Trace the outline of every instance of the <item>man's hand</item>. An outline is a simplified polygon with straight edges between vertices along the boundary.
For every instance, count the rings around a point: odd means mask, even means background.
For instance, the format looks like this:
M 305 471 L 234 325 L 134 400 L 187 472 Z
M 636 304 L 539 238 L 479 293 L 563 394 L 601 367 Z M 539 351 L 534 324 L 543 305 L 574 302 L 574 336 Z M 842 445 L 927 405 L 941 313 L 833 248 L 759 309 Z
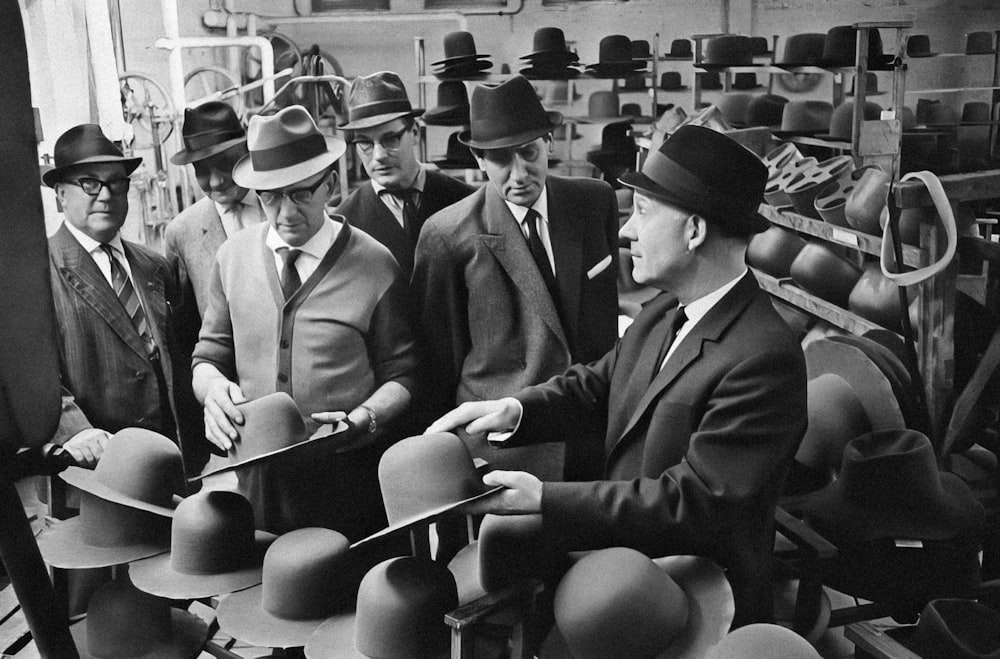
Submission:
M 429 433 L 438 432 L 448 432 L 464 426 L 464 430 L 471 436 L 483 435 L 492 432 L 506 432 L 514 429 L 519 424 L 522 409 L 519 401 L 511 397 L 507 397 L 498 400 L 465 402 L 432 423 L 425 432 Z
M 489 487 L 502 486 L 506 488 L 494 494 L 472 502 L 461 508 L 461 512 L 468 514 L 494 514 L 503 515 L 541 513 L 542 482 L 531 473 L 516 471 L 492 471 L 483 476 L 483 482 Z
M 238 385 L 223 377 L 214 378 L 209 384 L 203 401 L 206 438 L 221 449 L 228 451 L 239 436 L 236 426 L 244 424 L 244 418 L 241 412 L 236 408 L 236 404 L 246 402 L 246 398 Z
M 91 428 L 77 433 L 62 445 L 63 449 L 69 454 L 77 466 L 90 469 L 94 468 L 99 460 L 110 437 L 109 433 L 103 430 L 95 428 Z
M 367 427 L 370 420 L 366 412 L 359 411 L 357 419 L 342 411 L 314 413 L 310 415 L 312 420 L 322 424 L 330 424 L 334 427 L 342 421 L 347 422 L 351 428 L 325 441 L 332 443 L 335 447 L 334 453 L 344 453 L 366 447 L 372 444 L 380 435 L 368 432 Z

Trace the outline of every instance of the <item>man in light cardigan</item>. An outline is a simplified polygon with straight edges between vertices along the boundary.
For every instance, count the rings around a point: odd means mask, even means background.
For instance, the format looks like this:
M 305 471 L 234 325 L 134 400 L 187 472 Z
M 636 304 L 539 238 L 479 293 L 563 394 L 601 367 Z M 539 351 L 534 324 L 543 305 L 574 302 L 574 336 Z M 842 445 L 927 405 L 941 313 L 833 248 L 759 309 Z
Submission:
M 243 418 L 235 404 L 279 391 L 287 392 L 298 404 L 310 433 L 320 424 L 344 419 L 356 429 L 349 444 L 317 443 L 271 462 L 238 472 L 240 488 L 253 503 L 257 527 L 277 533 L 307 526 L 331 527 L 354 541 L 385 525 L 376 469 L 382 450 L 395 438 L 392 425 L 409 404 L 417 359 L 406 305 L 407 285 L 389 251 L 366 233 L 353 229 L 345 217 L 328 215 L 324 207 L 337 179 L 333 166 L 347 148 L 341 139 L 322 136 L 304 108 L 293 105 L 272 116 L 254 116 L 248 127 L 248 153 L 232 171 L 237 184 L 257 191 L 268 222 L 236 234 L 223 245 L 217 256 L 205 317 L 193 359 L 194 390 L 205 409 L 206 437 L 225 451 L 237 440 Z

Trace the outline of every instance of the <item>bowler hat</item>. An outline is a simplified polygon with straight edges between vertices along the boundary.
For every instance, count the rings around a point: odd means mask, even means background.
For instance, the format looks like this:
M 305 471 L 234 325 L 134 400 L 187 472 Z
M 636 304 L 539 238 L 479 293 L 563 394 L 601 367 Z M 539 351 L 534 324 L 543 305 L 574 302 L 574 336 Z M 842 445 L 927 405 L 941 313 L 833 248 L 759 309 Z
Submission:
M 456 126 L 467 126 L 470 120 L 469 115 L 470 109 L 468 95 L 464 82 L 459 81 L 442 81 L 437 88 L 437 105 L 423 114 L 423 122 L 429 125 Z
M 647 156 L 641 171 L 626 174 L 619 179 L 627 186 L 702 216 L 711 223 L 718 223 L 746 236 L 766 230 L 771 223 L 758 213 L 767 179 L 767 168 L 756 155 L 729 137 L 704 126 L 685 125 L 680 128 L 656 150 Z
M 651 57 L 651 52 L 650 45 L 648 40 L 631 40 L 630 47 L 631 55 L 633 59 L 638 60 L 647 59 Z
M 222 490 L 203 490 L 186 498 L 177 507 L 172 521 L 170 552 L 131 563 L 129 574 L 136 587 L 151 594 L 170 599 L 196 599 L 224 594 L 260 584 L 264 553 L 276 536 L 255 529 L 251 503 L 239 493 Z
M 691 556 L 674 556 L 652 559 L 633 549 L 615 547 L 586 554 L 569 569 L 556 588 L 553 606 L 556 623 L 552 636 L 559 636 L 574 659 L 609 659 L 615 657 L 703 657 L 708 648 L 720 641 L 728 631 L 734 614 L 732 590 L 721 568 L 707 558 Z
M 982 603 L 967 599 L 941 598 L 932 600 L 925 605 L 915 626 L 902 627 L 886 630 L 887 634 L 909 650 L 922 657 L 949 657 L 955 659 L 1000 659 L 1000 612 Z
M 454 577 L 446 567 L 428 558 L 410 556 L 389 559 L 373 567 L 362 579 L 358 592 L 356 614 L 338 616 L 322 624 L 306 642 L 305 653 L 309 659 L 378 657 L 388 659 L 448 657 L 450 631 L 444 620 L 446 614 L 460 605 Z
M 355 571 L 346 537 L 335 531 L 323 528 L 302 528 L 285 533 L 272 543 L 264 556 L 261 585 L 230 594 L 221 601 L 217 609 L 217 618 L 221 630 L 239 640 L 264 647 L 295 647 L 305 645 L 310 636 L 323 622 L 346 609 L 352 601 L 354 590 L 349 578 Z
M 804 637 L 781 625 L 765 623 L 756 623 L 744 626 L 731 632 L 717 644 L 709 649 L 704 659 L 752 659 L 762 657 L 768 657 L 772 659 L 820 659 L 821 655 L 817 651 Z
M 442 159 L 432 160 L 432 163 L 441 169 L 477 169 L 479 166 L 468 146 L 461 143 L 458 139 L 460 132 L 454 132 L 449 135 L 447 142 L 446 152 Z
M 388 71 L 383 71 L 364 76 L 359 76 L 352 82 L 347 102 L 348 121 L 338 127 L 344 130 L 360 130 L 384 124 L 399 118 L 420 116 L 425 111 L 412 108 L 402 81 L 396 73 Z
M 591 93 L 588 99 L 588 109 L 587 120 L 603 120 L 612 119 L 617 121 L 621 117 L 620 102 L 620 98 L 617 92 L 609 90 L 600 90 Z
M 208 637 L 208 625 L 196 615 L 170 606 L 167 600 L 140 591 L 131 584 L 126 576 L 103 583 L 91 596 L 87 606 L 87 614 L 84 620 L 69 628 L 81 659 L 129 658 L 134 659 L 193 659 L 199 655 Z
M 227 103 L 213 101 L 191 108 L 185 108 L 182 130 L 183 148 L 170 158 L 172 164 L 181 165 L 201 160 L 225 151 L 232 147 L 246 142 L 246 133 L 233 108 Z
M 915 34 L 909 36 L 907 40 L 907 56 L 913 58 L 931 57 L 937 55 L 937 52 L 931 52 L 929 35 L 924 34 Z
M 706 91 L 715 91 L 722 90 L 724 87 L 719 74 L 719 71 L 713 70 L 695 73 L 700 85 L 701 90 Z
M 995 52 L 992 33 L 988 31 L 976 31 L 966 34 L 966 43 L 965 54 L 991 54 Z
M 451 64 L 461 63 L 491 57 L 487 54 L 481 54 L 477 52 L 473 35 L 466 31 L 455 31 L 445 35 L 443 42 L 445 57 L 439 61 L 431 62 L 432 66 L 445 66 Z
M 790 101 L 786 97 L 772 94 L 761 94 L 753 97 L 746 111 L 746 126 L 763 126 L 775 128 L 780 126 L 785 105 Z
M 957 126 L 960 122 L 960 116 L 957 111 L 951 104 L 943 103 L 939 100 L 934 100 L 921 98 L 917 100 L 916 117 L 917 123 L 932 126 Z
M 242 187 L 257 190 L 266 190 L 280 188 L 297 183 L 325 170 L 340 158 L 346 150 L 346 144 L 342 139 L 321 134 L 312 118 L 303 106 L 293 105 L 279 111 L 273 115 L 256 115 L 251 118 L 248 127 L 248 144 L 249 154 L 239 160 L 233 170 L 233 181 Z
M 682 84 L 681 73 L 673 71 L 675 72 L 665 72 L 661 74 L 659 85 L 659 89 L 663 91 L 677 91 L 687 89 L 687 86 Z
M 459 135 L 459 141 L 471 147 L 481 149 L 493 149 L 517 146 L 547 135 L 563 121 L 560 112 L 544 110 L 530 82 L 522 76 L 516 75 L 504 82 L 496 85 L 479 84 L 474 87 L 471 99 L 470 128 Z
M 760 36 L 752 36 L 750 39 L 751 51 L 753 56 L 762 56 L 771 54 L 771 52 L 767 38 Z
M 693 55 L 692 51 L 691 42 L 689 39 L 674 39 L 671 43 L 670 50 L 667 54 L 663 55 L 661 59 L 692 59 Z
M 744 91 L 748 90 L 759 89 L 762 85 L 758 82 L 756 74 L 752 72 L 739 72 L 735 73 L 731 88 L 734 90 Z
M 803 66 L 818 66 L 823 60 L 823 51 L 826 35 L 821 33 L 802 33 L 790 36 L 786 40 L 783 60 L 776 65 L 783 67 L 792 68 Z
M 862 273 L 859 267 L 826 244 L 818 242 L 808 242 L 791 265 L 790 272 L 793 281 L 803 289 L 823 299 L 842 307 L 847 307 L 849 295 Z
M 42 175 L 43 182 L 50 187 L 61 181 L 64 174 L 71 168 L 78 165 L 104 163 L 119 163 L 124 166 L 126 175 L 131 174 L 142 163 L 142 158 L 136 157 L 128 158 L 106 137 L 97 124 L 82 124 L 66 130 L 57 140 L 54 147 L 54 166 Z
M 822 66 L 827 67 L 848 67 L 856 65 L 857 51 L 857 29 L 850 25 L 834 26 L 827 32 L 824 42 Z M 868 68 L 873 70 L 884 69 L 891 63 L 893 56 L 883 54 L 881 37 L 878 28 L 868 28 Z
M 599 44 L 599 62 L 587 66 L 587 70 L 593 77 L 602 78 L 618 78 L 642 70 L 645 66 L 644 62 L 633 59 L 631 41 L 626 35 L 610 35 L 602 38 Z
M 719 69 L 730 66 L 753 66 L 752 51 L 749 37 L 738 35 L 723 35 L 715 38 L 708 39 L 705 45 L 703 61 L 695 65 L 702 68 L 715 68 Z
M 565 65 L 579 60 L 578 55 L 568 49 L 563 30 L 556 27 L 544 27 L 536 30 L 533 37 L 533 51 L 519 58 L 531 61 L 535 63 L 544 62 Z
M 873 72 L 868 71 L 865 75 L 865 97 L 883 95 L 887 92 L 884 90 L 880 90 L 878 86 L 878 76 Z M 856 96 L 857 76 L 855 75 L 852 81 L 850 90 L 845 94 L 848 96 Z

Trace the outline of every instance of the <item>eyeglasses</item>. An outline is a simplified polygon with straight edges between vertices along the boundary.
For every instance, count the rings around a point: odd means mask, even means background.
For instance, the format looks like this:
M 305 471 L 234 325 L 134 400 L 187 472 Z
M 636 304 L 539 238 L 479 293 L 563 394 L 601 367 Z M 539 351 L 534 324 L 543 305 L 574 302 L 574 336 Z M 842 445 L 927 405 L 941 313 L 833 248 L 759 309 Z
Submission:
M 394 133 L 385 134 L 378 139 L 378 144 L 380 144 L 385 151 L 395 151 L 400 148 L 402 137 L 411 130 L 412 126 L 407 126 L 402 129 Z M 360 137 L 353 140 L 353 144 L 363 153 L 367 155 L 373 152 L 375 141 L 365 137 Z
M 284 191 L 276 190 L 262 190 L 257 192 L 261 202 L 267 205 L 276 205 L 280 204 L 283 198 L 287 196 L 295 205 L 304 205 L 310 202 L 315 192 L 327 179 L 326 172 L 316 183 L 309 187 L 298 188 Z
M 94 178 L 80 178 L 67 182 L 77 185 L 87 194 L 91 196 L 98 196 L 103 186 L 109 190 L 110 194 L 117 196 L 126 193 L 130 186 L 130 178 L 121 178 L 108 181 L 104 181 Z

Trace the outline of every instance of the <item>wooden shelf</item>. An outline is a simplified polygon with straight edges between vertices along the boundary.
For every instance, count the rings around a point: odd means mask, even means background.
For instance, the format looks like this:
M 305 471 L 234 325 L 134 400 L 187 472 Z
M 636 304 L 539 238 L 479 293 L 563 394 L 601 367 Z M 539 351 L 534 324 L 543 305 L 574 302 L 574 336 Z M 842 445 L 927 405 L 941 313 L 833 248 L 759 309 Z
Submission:
M 1000 198 L 1000 169 L 976 172 L 942 175 L 939 179 L 948 198 L 953 202 Z M 922 183 L 916 180 L 897 183 L 894 187 L 896 205 L 900 208 L 928 207 L 933 205 L 930 195 Z

